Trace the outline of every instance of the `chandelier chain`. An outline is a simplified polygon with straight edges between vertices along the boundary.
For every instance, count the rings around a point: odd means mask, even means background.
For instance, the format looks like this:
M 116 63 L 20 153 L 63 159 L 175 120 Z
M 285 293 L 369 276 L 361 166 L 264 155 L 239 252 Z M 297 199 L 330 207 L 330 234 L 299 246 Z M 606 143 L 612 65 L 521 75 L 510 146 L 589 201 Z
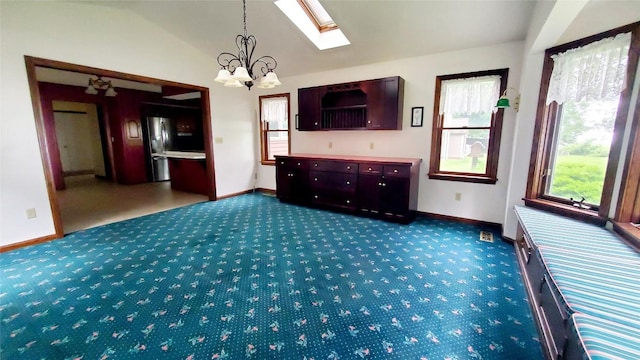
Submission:
M 246 0 L 243 0 L 243 16 L 244 32 L 244 36 L 246 39 L 247 35 L 247 29 L 246 22 L 247 24 L 246 17 L 247 19 L 246 12 Z

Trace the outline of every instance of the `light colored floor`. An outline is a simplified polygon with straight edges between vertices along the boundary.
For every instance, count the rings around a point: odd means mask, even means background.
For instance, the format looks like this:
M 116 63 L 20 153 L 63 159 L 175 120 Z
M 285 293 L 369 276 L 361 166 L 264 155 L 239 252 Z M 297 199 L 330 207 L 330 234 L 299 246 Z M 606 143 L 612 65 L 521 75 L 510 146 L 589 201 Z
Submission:
M 65 177 L 66 189 L 57 192 L 64 232 L 66 234 L 80 230 L 141 216 L 209 200 L 207 196 L 171 190 L 169 181 L 134 185 L 122 185 L 96 178 L 92 175 Z

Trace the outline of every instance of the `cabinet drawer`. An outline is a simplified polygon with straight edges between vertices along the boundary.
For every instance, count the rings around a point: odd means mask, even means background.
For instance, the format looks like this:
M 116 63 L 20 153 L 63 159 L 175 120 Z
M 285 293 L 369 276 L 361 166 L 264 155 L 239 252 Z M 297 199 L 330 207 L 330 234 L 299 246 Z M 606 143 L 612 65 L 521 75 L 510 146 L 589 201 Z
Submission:
M 377 175 L 382 174 L 383 168 L 384 167 L 380 164 L 372 164 L 362 163 L 364 164 L 359 164 L 359 173 L 362 174 L 368 174 Z
M 317 190 L 312 191 L 311 201 L 313 204 L 345 209 L 352 210 L 356 210 L 356 202 L 357 198 L 355 193 L 350 193 L 337 191 Z
M 358 164 L 354 162 L 342 162 L 338 161 L 318 160 L 312 160 L 309 166 L 310 170 L 319 171 L 327 171 L 347 173 L 357 173 L 358 169 Z
M 357 175 L 353 174 L 319 171 L 309 171 L 309 178 L 310 186 L 315 189 L 323 189 L 350 192 L 355 192 L 357 187 Z
M 278 166 L 282 166 L 290 168 L 308 169 L 308 160 L 303 159 L 289 158 L 283 158 L 279 157 L 278 159 L 277 157 L 276 163 Z
M 408 166 L 403 166 L 385 165 L 383 169 L 384 175 L 384 176 L 389 177 L 396 177 L 409 178 L 410 176 L 410 167 Z

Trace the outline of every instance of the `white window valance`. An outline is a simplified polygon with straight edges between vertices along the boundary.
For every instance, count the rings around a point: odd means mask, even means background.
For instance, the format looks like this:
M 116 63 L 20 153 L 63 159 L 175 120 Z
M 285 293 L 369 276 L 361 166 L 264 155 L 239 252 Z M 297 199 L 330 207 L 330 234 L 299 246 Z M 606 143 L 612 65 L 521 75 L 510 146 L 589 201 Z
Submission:
M 629 32 L 612 37 L 600 40 L 579 48 L 572 49 L 552 56 L 554 63 L 547 95 L 546 103 L 549 104 L 555 100 L 560 105 L 566 101 L 577 102 L 587 100 L 591 101 L 602 100 L 616 100 L 626 85 L 625 79 L 627 66 L 627 61 L 631 36 Z
M 476 77 L 460 79 L 445 80 L 441 82 L 441 91 L 439 111 L 441 115 L 444 113 L 452 115 L 458 113 L 462 113 L 466 114 L 480 112 L 495 111 L 495 105 L 500 96 L 500 88 L 501 78 L 498 74 L 488 76 Z
M 269 129 L 287 129 L 288 120 L 288 104 L 287 97 L 274 97 L 272 98 L 263 98 L 261 102 L 262 102 L 262 121 L 270 124 Z

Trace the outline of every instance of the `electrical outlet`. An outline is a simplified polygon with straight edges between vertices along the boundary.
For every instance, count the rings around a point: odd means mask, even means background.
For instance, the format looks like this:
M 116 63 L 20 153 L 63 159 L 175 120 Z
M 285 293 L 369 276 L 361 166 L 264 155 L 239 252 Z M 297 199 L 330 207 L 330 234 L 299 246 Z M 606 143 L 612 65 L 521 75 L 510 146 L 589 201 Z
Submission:
M 461 199 L 461 193 L 457 192 L 455 194 L 455 199 L 456 201 L 460 201 Z
M 333 144 L 331 143 L 333 142 L 328 142 L 328 148 L 331 149 Z
M 374 144 L 375 143 L 371 142 L 369 147 L 370 147 L 371 150 L 375 149 L 374 148 Z
M 223 143 L 223 137 L 215 137 L 214 141 L 216 142 L 214 143 L 221 144 Z
M 28 208 L 30 209 L 26 209 L 26 213 L 27 219 L 29 219 L 36 218 L 37 216 L 35 208 Z

